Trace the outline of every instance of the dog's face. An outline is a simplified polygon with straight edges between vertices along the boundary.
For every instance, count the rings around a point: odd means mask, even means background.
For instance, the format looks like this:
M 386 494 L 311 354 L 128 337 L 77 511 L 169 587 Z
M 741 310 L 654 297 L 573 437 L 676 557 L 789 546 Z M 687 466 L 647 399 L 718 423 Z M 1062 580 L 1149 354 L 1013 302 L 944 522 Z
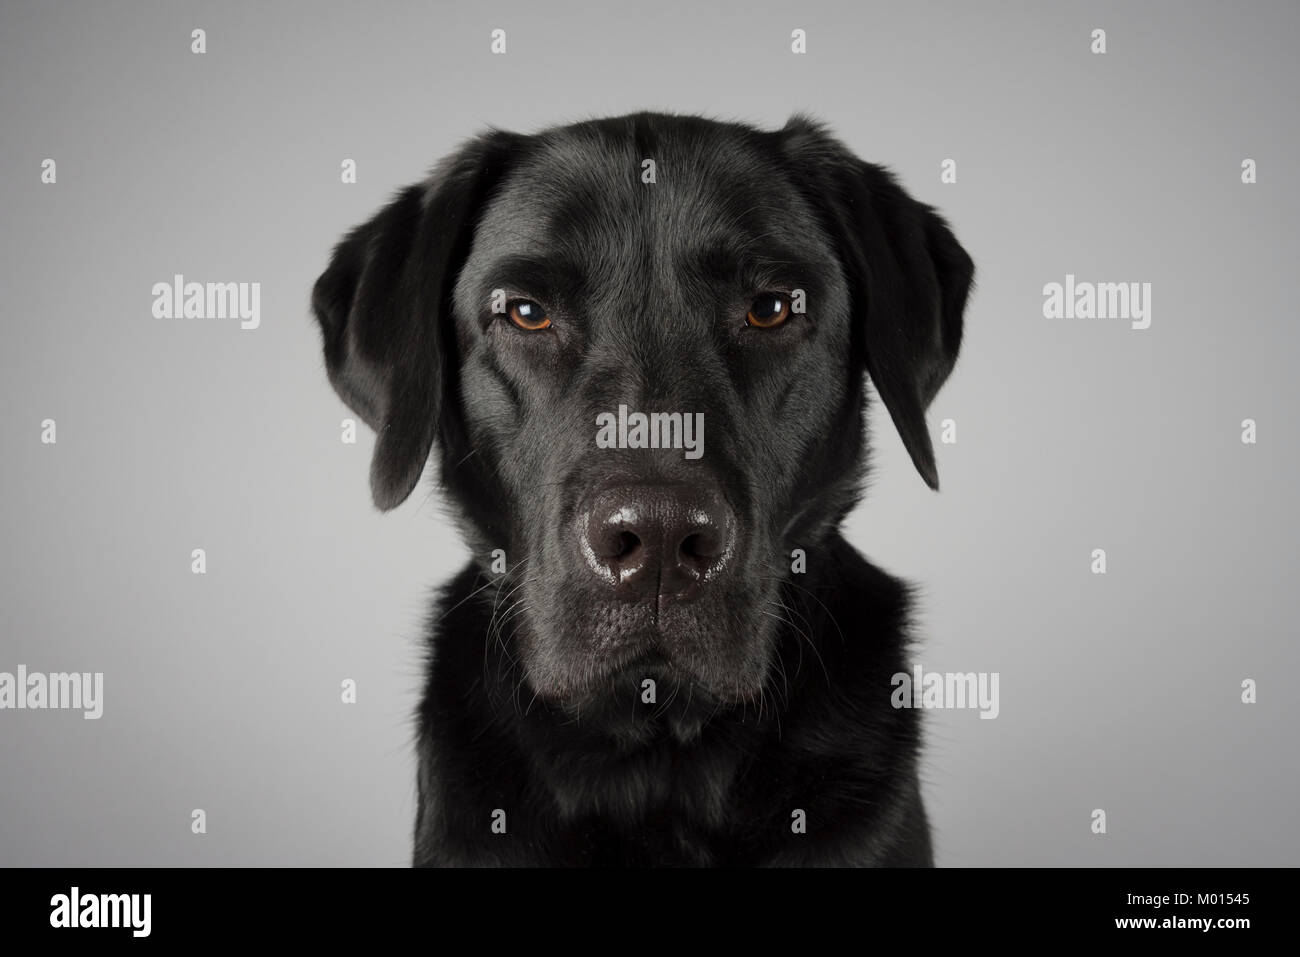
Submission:
M 811 554 L 856 500 L 864 466 L 864 370 L 869 372 L 923 477 L 938 486 L 924 410 L 955 362 L 973 266 L 942 220 L 808 121 L 796 119 L 776 133 L 686 117 L 644 114 L 554 129 L 531 137 L 497 133 L 472 141 L 341 243 L 313 295 L 331 378 L 341 395 L 379 433 L 371 475 L 376 504 L 388 509 L 408 497 L 435 442 L 460 523 L 486 574 L 500 581 L 494 633 L 536 695 L 579 707 L 647 675 L 688 688 L 706 702 L 740 702 L 757 696 L 768 674 L 776 630 L 790 615 L 777 598 L 797 547 Z M 504 551 L 507 575 L 489 569 L 497 549 Z

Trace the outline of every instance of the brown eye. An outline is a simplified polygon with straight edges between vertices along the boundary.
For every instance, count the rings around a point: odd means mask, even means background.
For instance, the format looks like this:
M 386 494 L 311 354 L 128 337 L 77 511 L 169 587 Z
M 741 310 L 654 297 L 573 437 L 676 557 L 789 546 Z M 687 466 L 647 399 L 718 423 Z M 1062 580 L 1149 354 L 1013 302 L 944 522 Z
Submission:
M 542 306 L 535 301 L 523 299 L 515 299 L 506 304 L 509 317 L 514 324 L 521 329 L 528 331 L 539 331 L 550 327 L 551 321 Z
M 750 306 L 746 318 L 747 324 L 760 328 L 771 328 L 781 325 L 788 317 L 790 313 L 790 303 L 788 297 L 775 293 L 764 293 L 756 298 Z

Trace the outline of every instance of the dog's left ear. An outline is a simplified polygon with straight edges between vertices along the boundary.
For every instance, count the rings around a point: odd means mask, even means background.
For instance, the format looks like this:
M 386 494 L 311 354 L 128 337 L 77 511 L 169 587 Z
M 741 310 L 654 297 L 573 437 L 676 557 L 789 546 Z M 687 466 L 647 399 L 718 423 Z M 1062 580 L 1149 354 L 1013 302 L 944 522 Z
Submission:
M 781 132 L 787 155 L 796 163 L 791 172 L 806 189 L 805 195 L 820 209 L 839 247 L 851 288 L 855 353 L 861 357 L 918 471 L 932 489 L 938 489 L 937 465 L 924 413 L 955 364 L 962 338 L 964 309 L 974 276 L 974 264 L 944 221 L 932 208 L 911 198 L 886 170 L 861 160 L 813 121 L 795 116 Z
M 452 334 L 448 332 L 451 286 L 465 257 L 481 204 L 508 161 L 513 135 L 495 131 L 471 141 L 442 161 L 425 182 L 406 188 L 369 221 L 355 228 L 336 246 L 330 264 L 314 285 L 311 305 L 321 328 L 329 379 L 346 404 L 377 432 L 370 474 L 371 494 L 378 509 L 389 510 L 404 502 L 420 478 L 440 426 Z

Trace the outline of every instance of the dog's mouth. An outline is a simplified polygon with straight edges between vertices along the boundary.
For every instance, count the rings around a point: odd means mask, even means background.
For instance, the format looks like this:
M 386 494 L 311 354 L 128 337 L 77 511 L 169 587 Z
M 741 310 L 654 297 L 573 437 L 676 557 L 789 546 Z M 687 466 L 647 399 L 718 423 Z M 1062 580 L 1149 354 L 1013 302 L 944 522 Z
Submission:
M 541 699 L 560 704 L 584 703 L 632 694 L 636 695 L 627 705 L 654 704 L 658 693 L 683 691 L 719 703 L 741 703 L 760 695 L 774 639 L 773 620 L 757 612 L 764 600 L 757 588 L 738 582 L 732 587 L 716 590 L 693 601 L 664 604 L 573 597 L 561 589 L 549 591 L 539 582 L 533 596 L 525 599 L 528 608 L 511 634 L 524 680 Z

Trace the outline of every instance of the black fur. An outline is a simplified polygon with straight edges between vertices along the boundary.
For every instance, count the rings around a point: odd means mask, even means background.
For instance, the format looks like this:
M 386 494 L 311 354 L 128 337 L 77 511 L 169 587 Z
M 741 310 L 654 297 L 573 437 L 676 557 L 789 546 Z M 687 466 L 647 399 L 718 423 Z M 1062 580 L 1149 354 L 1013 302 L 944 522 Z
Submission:
M 868 373 L 926 483 L 939 485 L 924 411 L 955 363 L 974 266 L 941 218 L 906 194 L 885 170 L 859 160 L 820 126 L 800 116 L 773 133 L 694 117 L 642 113 L 519 135 L 495 131 L 471 141 L 341 242 L 313 294 L 331 380 L 345 401 L 378 432 L 370 480 L 376 505 L 388 510 L 407 498 L 436 444 L 442 483 L 475 559 L 443 592 L 430 619 L 428 683 L 420 715 L 416 865 L 930 865 L 933 856 L 916 771 L 920 735 L 915 711 L 891 708 L 891 675 L 906 670 L 907 588 L 853 551 L 838 528 L 858 499 L 867 464 L 864 373 Z M 579 546 L 593 496 L 647 488 L 704 497 L 735 524 L 734 546 L 684 599 L 635 600 L 595 577 Z M 680 450 L 596 448 L 596 416 L 622 404 L 633 410 L 704 413 L 705 455 L 688 461 Z M 771 330 L 745 324 L 747 307 L 760 292 L 804 291 L 808 309 Z M 543 303 L 552 327 L 527 333 L 492 309 L 493 290 Z M 793 549 L 806 551 L 807 574 L 791 573 Z M 642 703 L 642 680 L 656 681 L 656 703 Z M 655 160 L 655 183 L 642 182 L 644 159 Z M 506 573 L 491 570 L 495 549 L 505 551 Z M 806 815 L 806 834 L 791 828 L 796 810 Z M 504 811 L 505 834 L 491 824 Z

